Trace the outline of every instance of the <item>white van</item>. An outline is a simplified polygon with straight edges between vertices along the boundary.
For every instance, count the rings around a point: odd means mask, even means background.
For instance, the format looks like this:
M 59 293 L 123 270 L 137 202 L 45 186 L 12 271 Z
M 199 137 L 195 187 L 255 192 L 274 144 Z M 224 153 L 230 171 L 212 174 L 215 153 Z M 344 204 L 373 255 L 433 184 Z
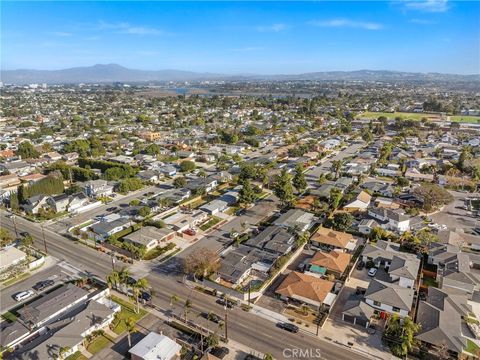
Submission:
M 19 293 L 17 293 L 14 297 L 15 300 L 19 302 L 20 301 L 27 299 L 34 295 L 34 292 L 31 290 L 26 290 L 28 291 L 23 291 Z

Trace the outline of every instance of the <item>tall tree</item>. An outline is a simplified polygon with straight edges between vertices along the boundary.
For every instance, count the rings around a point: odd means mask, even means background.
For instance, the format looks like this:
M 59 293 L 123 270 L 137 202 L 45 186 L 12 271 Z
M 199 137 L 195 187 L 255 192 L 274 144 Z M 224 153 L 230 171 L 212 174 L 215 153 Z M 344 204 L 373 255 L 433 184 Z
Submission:
M 277 176 L 275 182 L 273 186 L 273 191 L 275 195 L 279 198 L 283 206 L 293 206 L 294 202 L 295 202 L 295 198 L 293 190 L 292 179 L 291 175 L 284 169 L 283 169 L 280 175 Z
M 303 192 L 307 187 L 307 182 L 305 178 L 303 170 L 304 170 L 304 168 L 302 164 L 297 164 L 295 170 L 295 174 L 293 178 L 293 184 L 295 187 L 299 192 Z
M 249 180 L 245 179 L 243 183 L 243 185 L 239 193 L 239 201 L 241 204 L 248 205 L 254 202 L 256 197 L 256 195 L 253 189 Z

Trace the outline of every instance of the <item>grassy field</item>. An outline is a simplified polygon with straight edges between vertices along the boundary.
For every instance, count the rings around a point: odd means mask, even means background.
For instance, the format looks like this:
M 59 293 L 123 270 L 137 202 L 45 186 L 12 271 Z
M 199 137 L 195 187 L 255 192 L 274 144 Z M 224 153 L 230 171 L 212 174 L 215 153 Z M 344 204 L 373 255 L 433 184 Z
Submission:
M 476 354 L 480 349 L 473 341 L 467 339 L 467 346 L 465 350 L 473 354 Z
M 219 217 L 212 216 L 210 220 L 204 224 L 200 226 L 200 228 L 202 231 L 206 231 L 207 230 L 213 226 L 219 223 L 222 219 L 218 218 Z
M 126 331 L 126 327 L 125 320 L 131 317 L 136 322 L 145 316 L 147 312 L 141 308 L 139 314 L 135 313 L 135 305 L 129 302 L 115 296 L 112 296 L 112 300 L 117 303 L 121 305 L 121 310 L 116 317 L 117 323 L 113 331 L 117 334 L 121 334 Z
M 89 343 L 86 350 L 92 354 L 96 354 L 97 353 L 104 348 L 114 343 L 113 339 L 112 339 L 107 335 L 98 335 L 94 340 Z
M 367 112 L 369 111 L 357 115 L 357 118 L 367 118 L 376 119 L 381 116 L 385 116 L 389 119 L 400 117 L 403 119 L 409 119 L 419 121 L 424 118 L 431 120 L 441 120 L 441 116 L 437 114 L 421 113 L 416 113 L 396 112 L 392 113 L 380 112 Z M 480 122 L 480 116 L 448 116 L 449 121 L 457 122 L 474 123 Z M 447 118 L 444 119 L 447 120 Z

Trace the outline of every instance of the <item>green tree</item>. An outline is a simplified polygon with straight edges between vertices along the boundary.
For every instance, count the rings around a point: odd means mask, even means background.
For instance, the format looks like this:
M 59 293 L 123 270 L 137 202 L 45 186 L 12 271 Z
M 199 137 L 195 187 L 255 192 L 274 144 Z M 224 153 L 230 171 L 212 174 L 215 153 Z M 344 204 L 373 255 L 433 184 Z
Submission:
M 395 314 L 389 320 L 387 324 L 386 336 L 391 339 L 390 344 L 390 349 L 394 355 L 402 358 L 408 355 L 408 354 L 413 348 L 416 342 L 415 336 L 421 328 L 420 324 L 413 323 L 413 320 L 408 317 L 402 318 Z
M 335 187 L 334 187 L 330 190 L 330 194 L 329 199 L 331 209 L 337 209 L 340 204 L 341 201 L 343 196 L 341 190 Z
M 283 206 L 293 206 L 295 199 L 293 188 L 292 179 L 291 175 L 284 169 L 283 169 L 280 175 L 277 175 L 276 180 L 273 186 L 273 191 L 275 195 L 279 198 Z
M 442 187 L 436 184 L 429 183 L 425 183 L 413 189 L 413 193 L 423 200 L 423 209 L 427 211 L 435 210 L 444 205 L 451 203 L 454 199 L 452 195 L 448 191 Z
M 173 182 L 173 186 L 176 188 L 181 188 L 185 187 L 187 182 L 185 177 L 176 177 Z
M 0 247 L 3 247 L 12 243 L 14 238 L 13 237 L 12 235 L 7 229 L 0 227 Z
M 335 229 L 339 231 L 344 231 L 348 229 L 352 226 L 354 219 L 354 217 L 349 213 L 336 213 L 335 215 L 334 213 L 332 224 Z
M 194 162 L 189 160 L 186 160 L 180 163 L 180 168 L 181 172 L 190 172 L 194 170 L 195 168 L 195 164 Z
M 239 193 L 239 202 L 246 205 L 250 204 L 254 202 L 256 198 L 256 196 L 255 192 L 254 192 L 250 182 L 247 178 L 243 183 L 242 187 Z
M 16 153 L 18 155 L 23 159 L 38 158 L 40 154 L 35 148 L 30 141 L 22 141 L 18 146 Z
M 338 178 L 340 170 L 341 169 L 343 165 L 343 161 L 341 160 L 333 160 L 331 166 L 331 168 L 335 175 L 335 178 Z
M 143 207 L 138 211 L 138 215 L 142 217 L 146 217 L 151 214 L 151 209 L 148 207 L 145 206 Z
M 131 348 L 131 335 L 137 331 L 135 319 L 133 317 L 129 317 L 124 320 L 127 332 L 127 337 L 129 348 Z
M 303 170 L 304 170 L 304 168 L 302 164 L 297 164 L 295 170 L 295 174 L 293 178 L 293 184 L 295 187 L 299 192 L 303 192 L 307 187 L 307 182 L 305 178 Z

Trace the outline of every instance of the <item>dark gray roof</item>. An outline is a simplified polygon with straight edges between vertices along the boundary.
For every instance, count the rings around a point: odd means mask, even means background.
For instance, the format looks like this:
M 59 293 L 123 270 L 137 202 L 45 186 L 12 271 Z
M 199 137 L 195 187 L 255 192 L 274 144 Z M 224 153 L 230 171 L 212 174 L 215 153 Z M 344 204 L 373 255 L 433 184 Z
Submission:
M 291 234 L 284 228 L 277 226 L 270 226 L 263 231 L 255 237 L 249 240 L 244 244 L 246 245 L 269 251 L 270 252 L 281 254 L 285 254 L 293 245 L 294 241 L 294 236 Z
M 358 297 L 354 295 L 349 297 L 345 303 L 343 309 L 342 313 L 346 315 L 353 316 L 366 320 L 370 320 L 370 319 L 374 314 L 375 310 L 371 306 L 367 304 Z
M 414 289 L 405 288 L 393 283 L 389 283 L 373 279 L 370 283 L 365 294 L 365 298 L 405 310 L 410 311 L 412 305 L 414 293 Z
M 463 299 L 461 295 L 455 296 L 451 296 L 442 290 L 433 287 L 429 287 L 428 296 L 426 301 L 420 301 L 419 303 L 416 322 L 422 325 L 417 337 L 420 340 L 435 345 L 445 345 L 450 350 L 460 354 L 466 345 L 466 340 L 462 335 L 462 317 L 465 313 L 466 306 L 466 295 Z

